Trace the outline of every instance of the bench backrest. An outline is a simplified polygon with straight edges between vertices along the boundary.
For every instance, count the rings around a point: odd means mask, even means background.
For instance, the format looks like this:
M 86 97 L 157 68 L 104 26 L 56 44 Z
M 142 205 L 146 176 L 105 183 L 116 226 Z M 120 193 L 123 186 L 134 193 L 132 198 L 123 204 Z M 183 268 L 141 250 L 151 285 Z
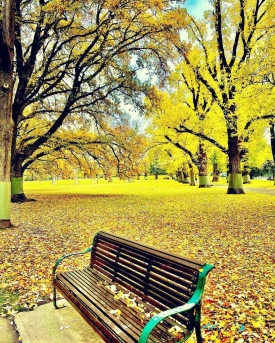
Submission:
M 193 294 L 196 287 L 199 271 L 205 264 L 195 260 L 186 258 L 166 252 L 120 237 L 104 232 L 99 232 L 95 237 L 92 250 L 90 266 L 102 273 L 109 278 L 112 283 L 117 283 L 141 297 L 144 301 L 148 301 L 155 306 L 162 310 L 179 306 L 187 302 Z

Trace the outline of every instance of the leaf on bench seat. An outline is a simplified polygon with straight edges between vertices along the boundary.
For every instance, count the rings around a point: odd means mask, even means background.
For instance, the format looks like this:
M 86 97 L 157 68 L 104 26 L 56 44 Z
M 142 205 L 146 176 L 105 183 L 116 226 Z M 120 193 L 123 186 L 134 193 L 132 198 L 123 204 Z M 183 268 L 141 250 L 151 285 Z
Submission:
M 174 326 L 167 331 L 172 334 L 174 336 L 179 340 L 180 340 L 184 331 L 182 328 L 176 325 Z
M 117 300 L 119 300 L 121 297 L 122 299 L 122 297 L 124 293 L 120 291 L 121 292 L 119 292 L 114 295 L 114 299 Z
M 115 309 L 117 310 L 110 310 L 109 313 L 111 314 L 115 314 L 119 319 L 119 317 L 121 314 L 121 310 L 119 309 Z
M 108 287 L 110 289 L 112 293 L 116 293 L 117 291 L 117 287 L 114 285 L 107 285 L 107 289 Z
M 176 333 L 183 332 L 183 329 L 176 325 L 174 326 L 168 330 L 169 333 L 178 332 Z

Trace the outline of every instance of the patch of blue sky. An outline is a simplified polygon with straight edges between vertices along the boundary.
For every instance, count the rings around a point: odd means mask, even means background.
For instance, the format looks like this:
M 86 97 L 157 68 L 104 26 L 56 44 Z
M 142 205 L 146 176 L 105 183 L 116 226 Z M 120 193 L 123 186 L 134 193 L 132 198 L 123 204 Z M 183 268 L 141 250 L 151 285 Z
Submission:
M 203 18 L 204 12 L 208 10 L 213 10 L 213 6 L 211 5 L 209 0 L 186 0 L 185 4 L 184 2 L 184 7 L 185 7 L 189 15 L 193 16 L 198 20 L 202 18 Z M 181 39 L 186 41 L 188 40 L 188 36 L 186 31 L 184 30 L 182 30 L 181 35 Z M 209 31 L 209 35 L 211 36 L 211 31 Z
M 211 9 L 214 9 L 208 0 L 187 0 L 184 5 L 190 15 L 194 16 L 197 18 L 201 18 L 203 15 L 204 11 Z

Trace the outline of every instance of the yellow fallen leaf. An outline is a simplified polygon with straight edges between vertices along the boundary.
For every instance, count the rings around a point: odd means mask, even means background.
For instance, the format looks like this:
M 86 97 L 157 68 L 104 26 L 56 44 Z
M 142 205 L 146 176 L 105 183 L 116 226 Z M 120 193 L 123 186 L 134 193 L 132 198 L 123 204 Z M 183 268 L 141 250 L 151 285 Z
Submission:
M 121 310 L 117 309 L 113 310 L 110 310 L 109 312 L 110 314 L 114 314 L 118 316 L 119 317 L 121 313 Z
M 262 328 L 264 326 L 264 322 L 263 321 L 259 321 L 253 320 L 251 322 L 254 328 Z

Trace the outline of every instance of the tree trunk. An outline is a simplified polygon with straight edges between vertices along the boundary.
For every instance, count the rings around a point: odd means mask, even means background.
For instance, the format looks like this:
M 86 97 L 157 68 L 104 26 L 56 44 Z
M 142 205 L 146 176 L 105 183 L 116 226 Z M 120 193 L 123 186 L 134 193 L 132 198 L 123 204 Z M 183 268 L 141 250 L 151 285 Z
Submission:
M 0 228 L 5 228 L 11 226 L 10 218 L 10 214 L 11 208 L 10 209 L 11 191 L 10 173 L 11 163 L 11 153 L 12 131 L 11 108 L 11 90 L 3 90 L 3 86 L 2 87 L 1 91 L 0 104 Z M 0 85 L 8 85 L 10 84 L 9 79 L 9 73 L 1 71 L 0 74 Z
M 243 184 L 251 183 L 250 176 L 250 171 L 245 168 L 243 172 L 242 173 Z
M 272 122 L 270 122 L 270 135 L 271 139 L 270 140 L 271 144 L 271 148 L 272 154 L 274 164 L 275 166 L 275 124 Z M 273 169 L 273 174 L 274 186 L 275 184 L 275 172 Z
M 199 188 L 210 187 L 208 179 L 207 164 L 207 155 L 205 150 L 204 145 L 201 141 L 199 144 L 198 161 L 199 180 Z
M 190 182 L 190 176 L 186 169 L 183 169 L 182 172 L 183 178 L 182 182 L 185 184 L 189 184 Z
M 1 3 L 0 32 L 0 102 L 0 228 L 5 228 L 12 227 L 10 217 L 11 209 L 11 205 L 10 201 L 11 197 L 11 186 L 10 180 L 11 158 L 12 130 L 13 123 L 12 120 L 12 104 L 13 82 L 13 67 L 14 45 L 14 12 L 15 6 L 13 0 L 6 0 Z
M 78 185 L 78 170 L 74 170 L 73 174 L 74 182 L 75 185 Z
M 186 174 L 185 174 L 183 182 L 185 184 L 190 184 L 190 176 Z
M 196 184 L 195 175 L 192 163 L 187 162 L 189 163 L 188 164 L 190 172 L 190 186 L 195 186 Z
M 183 182 L 183 175 L 181 169 L 177 170 L 176 175 L 178 183 L 179 182 Z
M 213 175 L 212 182 L 218 182 L 219 180 L 219 176 L 220 172 L 219 172 L 217 163 L 214 162 L 213 165 Z
M 16 157 L 12 158 L 11 173 L 11 201 L 15 203 L 23 202 L 27 201 L 27 198 L 24 193 L 23 188 L 23 168 L 22 166 L 23 162 L 23 158 L 16 155 Z
M 242 174 L 240 168 L 240 154 L 238 138 L 237 134 L 232 134 L 232 132 L 231 131 L 228 135 L 228 139 L 229 161 L 229 168 L 228 183 L 228 187 L 227 194 L 244 194 L 242 178 Z

